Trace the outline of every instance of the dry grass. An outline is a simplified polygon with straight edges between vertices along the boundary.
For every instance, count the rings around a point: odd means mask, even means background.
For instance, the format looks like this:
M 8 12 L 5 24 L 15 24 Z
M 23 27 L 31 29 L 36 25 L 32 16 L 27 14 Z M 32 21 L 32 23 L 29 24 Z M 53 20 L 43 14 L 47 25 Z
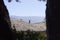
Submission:
M 12 27 L 12 29 L 14 24 L 17 31 L 24 31 L 28 30 L 35 31 L 46 31 L 46 26 L 45 22 L 35 23 L 30 23 L 30 24 L 24 21 L 20 20 L 11 20 Z

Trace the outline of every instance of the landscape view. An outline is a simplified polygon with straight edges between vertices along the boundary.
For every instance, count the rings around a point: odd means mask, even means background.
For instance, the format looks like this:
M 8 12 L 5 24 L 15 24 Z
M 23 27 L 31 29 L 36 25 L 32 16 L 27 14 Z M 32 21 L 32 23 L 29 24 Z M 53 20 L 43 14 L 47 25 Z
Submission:
M 60 30 L 59 32 L 60 28 L 60 8 L 59 10 L 60 6 L 59 4 L 60 2 L 59 0 L 0 0 L 0 40 L 60 40 Z
M 45 18 L 43 17 L 32 16 L 30 17 L 22 17 L 16 16 L 12 16 L 10 17 L 11 21 L 11 25 L 13 26 L 11 26 L 15 35 L 14 34 L 14 38 L 15 40 L 15 36 L 16 38 L 18 40 L 23 40 L 21 39 L 26 40 L 46 40 L 46 36 L 47 38 L 46 33 L 46 25 Z M 16 35 L 18 36 L 16 37 L 15 34 Z M 22 39 L 21 37 L 22 35 Z
M 16 30 L 19 31 L 23 30 L 24 31 L 28 30 L 35 31 L 46 31 L 46 26 L 45 22 L 46 24 L 45 19 L 44 17 L 33 17 L 35 16 L 31 17 L 23 17 L 11 16 L 11 22 L 12 26 L 15 25 L 16 26 Z
M 8 10 L 10 17 L 11 22 L 11 26 L 13 34 L 13 40 L 46 40 L 47 39 L 46 30 L 46 22 L 45 19 L 46 21 L 45 17 L 46 3 L 46 1 L 34 0 L 18 0 L 18 3 L 16 0 L 12 0 L 10 3 L 5 0 L 4 1 L 4 2 Z
M 15 16 L 11 16 L 11 20 L 12 28 L 14 24 L 17 31 L 22 31 L 20 30 L 24 31 L 28 30 L 35 31 L 46 31 L 46 26 L 45 22 L 46 24 L 45 19 L 44 17 L 35 17 L 37 16 L 27 17 L 29 16 L 23 17 Z

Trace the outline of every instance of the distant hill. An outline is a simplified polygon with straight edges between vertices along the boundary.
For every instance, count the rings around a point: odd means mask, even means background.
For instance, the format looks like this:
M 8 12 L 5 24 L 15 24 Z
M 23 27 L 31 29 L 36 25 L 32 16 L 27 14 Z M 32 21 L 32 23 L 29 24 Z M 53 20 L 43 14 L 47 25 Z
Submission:
M 22 20 L 19 19 L 20 17 L 19 18 L 15 17 L 14 18 L 12 17 L 11 19 L 12 29 L 14 24 L 17 31 L 19 31 L 23 30 L 24 31 L 28 30 L 35 31 L 46 31 L 46 27 L 45 22 L 41 22 L 43 21 L 39 22 L 41 21 L 34 23 L 29 23 L 25 21 L 24 20 L 26 19 Z M 26 17 L 25 16 L 25 18 L 26 18 Z
M 24 16 L 26 17 L 14 16 L 10 16 L 11 19 L 18 20 L 22 20 L 28 22 L 29 22 L 30 19 L 31 23 L 35 23 L 45 21 L 45 18 L 43 17 L 32 16 L 30 17 Z

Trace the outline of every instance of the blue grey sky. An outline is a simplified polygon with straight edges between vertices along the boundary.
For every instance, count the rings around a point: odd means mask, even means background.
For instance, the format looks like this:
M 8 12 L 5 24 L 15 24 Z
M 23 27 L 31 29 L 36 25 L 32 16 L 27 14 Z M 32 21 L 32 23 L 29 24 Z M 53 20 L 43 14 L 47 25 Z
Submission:
M 13 15 L 18 16 L 38 16 L 45 17 L 45 12 L 46 6 L 46 2 L 41 2 L 43 1 L 39 2 L 38 0 L 21 0 L 21 4 L 19 1 L 18 3 L 14 0 L 10 3 L 9 4 L 7 0 L 4 0 L 5 4 L 6 5 L 10 15 L 11 17 L 12 15 L 15 16 Z

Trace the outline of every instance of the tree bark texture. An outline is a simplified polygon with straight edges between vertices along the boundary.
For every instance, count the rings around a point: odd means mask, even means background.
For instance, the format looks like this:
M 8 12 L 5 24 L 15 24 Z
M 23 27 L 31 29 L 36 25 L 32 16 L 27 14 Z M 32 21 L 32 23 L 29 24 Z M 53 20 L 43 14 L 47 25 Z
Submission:
M 0 0 L 0 40 L 12 40 L 12 36 L 11 25 L 9 15 L 8 11 L 3 1 L 4 0 Z
M 47 0 L 47 2 L 46 7 L 47 5 L 46 12 L 46 20 L 47 32 L 47 38 L 48 36 L 47 40 L 60 40 L 60 1 L 58 0 Z

